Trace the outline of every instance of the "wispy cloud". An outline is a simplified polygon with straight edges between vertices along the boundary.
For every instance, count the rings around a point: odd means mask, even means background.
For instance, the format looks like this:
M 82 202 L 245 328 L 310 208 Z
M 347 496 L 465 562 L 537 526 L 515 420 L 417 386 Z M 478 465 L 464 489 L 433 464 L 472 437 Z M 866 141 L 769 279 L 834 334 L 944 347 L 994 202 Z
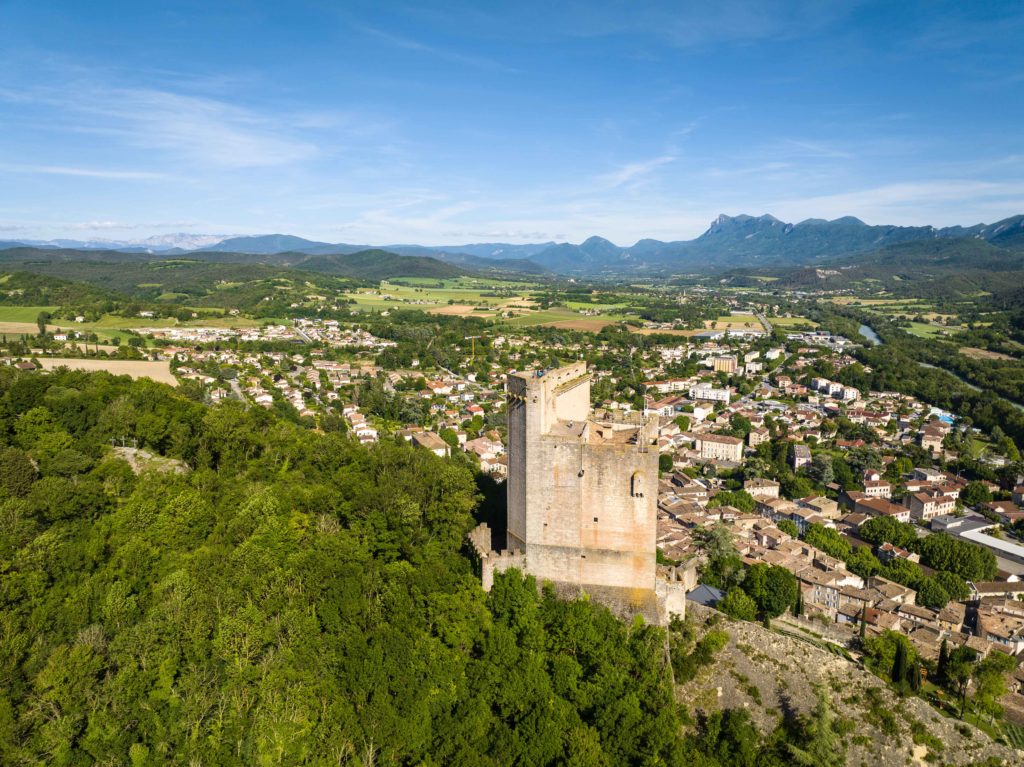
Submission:
M 40 175 L 55 175 L 101 179 L 119 180 L 160 181 L 176 178 L 169 174 L 149 171 L 85 168 L 59 166 L 11 164 L 0 164 L 0 172 Z
M 298 136 L 286 113 L 272 116 L 218 99 L 152 88 L 126 88 L 79 80 L 63 86 L 40 86 L 33 88 L 0 88 L 0 100 L 37 105 L 58 110 L 66 128 L 77 132 L 113 136 L 135 147 L 165 151 L 204 165 L 242 168 L 286 165 L 314 157 L 319 149 L 309 138 Z M 305 114 L 304 121 L 313 119 Z
M 650 176 L 659 168 L 676 161 L 677 157 L 673 155 L 663 155 L 652 159 L 624 164 L 613 171 L 598 177 L 598 181 L 607 187 L 615 188 L 634 183 Z
M 496 71 L 512 74 L 520 71 L 505 65 L 498 61 L 485 57 L 462 53 L 451 49 L 427 44 L 412 38 L 399 35 L 369 26 L 356 24 L 352 25 L 354 29 L 398 48 L 423 54 L 453 63 L 474 68 Z
M 824 158 L 847 159 L 851 159 L 855 156 L 848 151 L 839 148 L 824 142 L 794 139 L 787 139 L 784 143 L 797 153 L 801 153 L 810 156 Z
M 706 171 L 706 175 L 712 178 L 731 178 L 744 176 L 768 174 L 775 174 L 792 169 L 794 167 L 792 163 L 784 162 L 767 162 L 750 166 L 746 166 L 730 168 L 710 168 Z
M 395 201 L 385 205 L 363 210 L 350 220 L 337 225 L 334 229 L 347 234 L 357 232 L 372 233 L 370 239 L 379 243 L 400 241 L 403 237 L 396 237 L 395 232 L 404 232 L 405 241 L 413 240 L 419 242 L 423 240 L 434 241 L 445 232 L 458 225 L 460 216 L 477 208 L 479 204 L 469 201 L 444 201 L 435 199 L 412 202 Z
M 833 194 L 784 200 L 776 203 L 775 208 L 780 216 L 794 218 L 810 215 L 829 218 L 853 214 L 871 223 L 929 224 L 940 225 L 974 223 L 982 218 L 993 220 L 1018 212 L 1024 193 L 1024 182 L 1003 183 L 964 179 L 937 179 L 894 183 Z
M 144 147 L 179 152 L 199 162 L 230 167 L 260 167 L 285 165 L 310 158 L 317 153 L 317 148 L 311 141 L 290 135 L 279 122 L 249 110 L 219 100 L 150 89 L 114 89 L 98 95 L 101 99 L 91 104 L 78 103 L 82 111 L 116 119 L 117 123 L 109 122 L 96 129 L 118 134 L 124 139 Z

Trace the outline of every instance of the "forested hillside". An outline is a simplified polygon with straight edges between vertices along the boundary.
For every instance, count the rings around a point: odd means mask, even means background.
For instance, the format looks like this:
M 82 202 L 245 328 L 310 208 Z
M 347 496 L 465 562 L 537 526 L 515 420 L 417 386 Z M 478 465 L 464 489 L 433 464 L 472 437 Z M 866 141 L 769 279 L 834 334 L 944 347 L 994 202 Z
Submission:
M 795 755 L 831 749 L 833 765 L 843 760 L 837 732 L 824 720 L 790 717 L 765 741 L 742 711 L 691 721 L 672 696 L 672 670 L 688 679 L 715 651 L 684 625 L 665 631 L 639 622 L 626 624 L 587 601 L 561 602 L 514 573 L 499 579 L 490 595 L 483 593 L 462 545 L 480 495 L 470 470 L 421 450 L 387 441 L 369 450 L 339 433 L 316 433 L 284 422 L 268 411 L 231 404 L 208 408 L 163 385 L 100 374 L 62 372 L 46 376 L 3 368 L 0 377 L 0 764 L 246 765 L 306 764 L 377 765 L 782 765 Z M 137 474 L 109 448 L 110 440 L 128 435 L 153 451 L 188 462 L 187 474 Z
M 662 653 L 663 634 L 656 628 L 622 625 L 601 608 L 537 598 L 534 586 L 510 579 L 486 598 L 460 549 L 477 498 L 472 474 L 427 452 L 387 443 L 371 451 L 337 434 L 314 434 L 278 421 L 265 411 L 227 406 L 209 410 L 163 386 L 100 375 L 26 376 L 0 370 L 0 432 L 6 445 L 0 454 L 0 764 L 192 764 L 335 764 L 676 763 L 682 746 Z M 197 467 L 190 474 L 134 476 L 127 463 L 104 453 L 108 439 L 126 434 Z
M 182 255 L 145 254 L 106 250 L 48 249 L 21 247 L 0 250 L 0 263 L 12 270 L 28 271 L 76 280 L 89 281 L 102 273 L 113 273 L 115 279 L 119 270 L 136 273 L 141 269 L 189 269 L 205 277 L 224 271 L 252 270 L 261 273 L 330 274 L 356 279 L 378 280 L 396 276 L 449 277 L 464 274 L 464 270 L 431 257 L 401 255 L 378 249 L 365 250 L 356 253 L 313 255 L 296 252 L 246 254 L 199 251 Z
M 1019 251 L 999 247 L 981 239 L 966 238 L 958 239 L 947 238 L 914 241 L 893 245 L 867 253 L 841 259 L 821 260 L 809 266 L 735 270 L 727 277 L 733 285 L 759 285 L 763 277 L 775 278 L 774 287 L 807 290 L 844 290 L 857 288 L 867 290 L 884 290 L 894 295 L 936 298 L 975 296 L 987 292 L 1000 292 L 1010 285 L 1019 285 L 1024 276 L 1024 258 Z

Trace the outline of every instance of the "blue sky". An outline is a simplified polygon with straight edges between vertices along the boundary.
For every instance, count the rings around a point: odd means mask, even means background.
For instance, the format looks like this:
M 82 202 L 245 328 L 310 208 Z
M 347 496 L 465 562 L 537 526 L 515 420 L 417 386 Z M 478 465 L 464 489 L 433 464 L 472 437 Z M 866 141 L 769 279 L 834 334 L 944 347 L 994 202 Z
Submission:
M 138 238 L 166 232 L 245 233 L 285 232 L 333 242 L 446 244 L 487 241 L 581 240 L 594 233 L 627 245 L 642 237 L 677 239 L 697 236 L 717 213 L 771 213 L 787 221 L 855 215 L 871 223 L 950 225 L 991 221 L 1024 211 L 1024 4 L 1017 2 L 790 2 L 566 3 L 228 2 L 51 2 L 0 0 L 0 238 Z

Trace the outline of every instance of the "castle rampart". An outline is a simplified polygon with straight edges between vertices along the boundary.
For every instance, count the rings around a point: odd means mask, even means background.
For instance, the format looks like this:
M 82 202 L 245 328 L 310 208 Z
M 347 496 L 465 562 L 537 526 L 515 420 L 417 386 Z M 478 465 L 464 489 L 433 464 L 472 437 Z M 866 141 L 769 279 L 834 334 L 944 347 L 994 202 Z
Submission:
M 527 372 L 510 376 L 507 387 L 509 447 L 507 549 L 499 554 L 491 549 L 490 532 L 474 531 L 471 540 L 480 557 L 485 588 L 489 588 L 495 572 L 517 566 L 543 582 L 551 582 L 563 595 L 586 593 L 623 611 L 624 604 L 657 620 L 656 603 L 666 604 L 665 594 L 680 589 L 677 583 L 656 589 L 656 507 L 658 474 L 657 425 L 639 413 L 590 411 L 590 377 L 583 361 L 554 370 Z M 674 612 L 682 613 L 681 600 L 673 600 Z

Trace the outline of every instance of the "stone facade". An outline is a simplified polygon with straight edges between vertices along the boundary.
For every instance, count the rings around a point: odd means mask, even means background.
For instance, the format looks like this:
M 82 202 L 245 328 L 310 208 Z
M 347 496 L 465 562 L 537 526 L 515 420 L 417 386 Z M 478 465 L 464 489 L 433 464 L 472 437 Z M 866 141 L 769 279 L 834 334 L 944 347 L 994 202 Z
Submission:
M 738 366 L 738 362 L 736 357 L 731 355 L 726 355 L 713 358 L 712 363 L 714 372 L 723 372 L 730 374 L 737 372 Z
M 702 459 L 711 460 L 720 460 L 738 463 L 742 460 L 743 452 L 743 441 L 737 438 L 727 436 L 711 434 L 701 434 L 696 441 L 696 446 Z
M 667 620 L 668 612 L 682 612 L 682 601 L 673 595 L 684 586 L 678 581 L 659 585 L 656 570 L 656 527 L 658 476 L 657 421 L 636 413 L 590 411 L 590 378 L 583 361 L 557 369 L 511 375 L 508 380 L 508 502 L 506 551 L 492 551 L 490 531 L 476 530 L 470 539 L 481 561 L 484 588 L 489 588 L 495 572 L 515 567 L 535 576 L 539 582 L 551 582 L 562 595 L 585 593 L 622 613 L 641 613 L 653 620 Z

